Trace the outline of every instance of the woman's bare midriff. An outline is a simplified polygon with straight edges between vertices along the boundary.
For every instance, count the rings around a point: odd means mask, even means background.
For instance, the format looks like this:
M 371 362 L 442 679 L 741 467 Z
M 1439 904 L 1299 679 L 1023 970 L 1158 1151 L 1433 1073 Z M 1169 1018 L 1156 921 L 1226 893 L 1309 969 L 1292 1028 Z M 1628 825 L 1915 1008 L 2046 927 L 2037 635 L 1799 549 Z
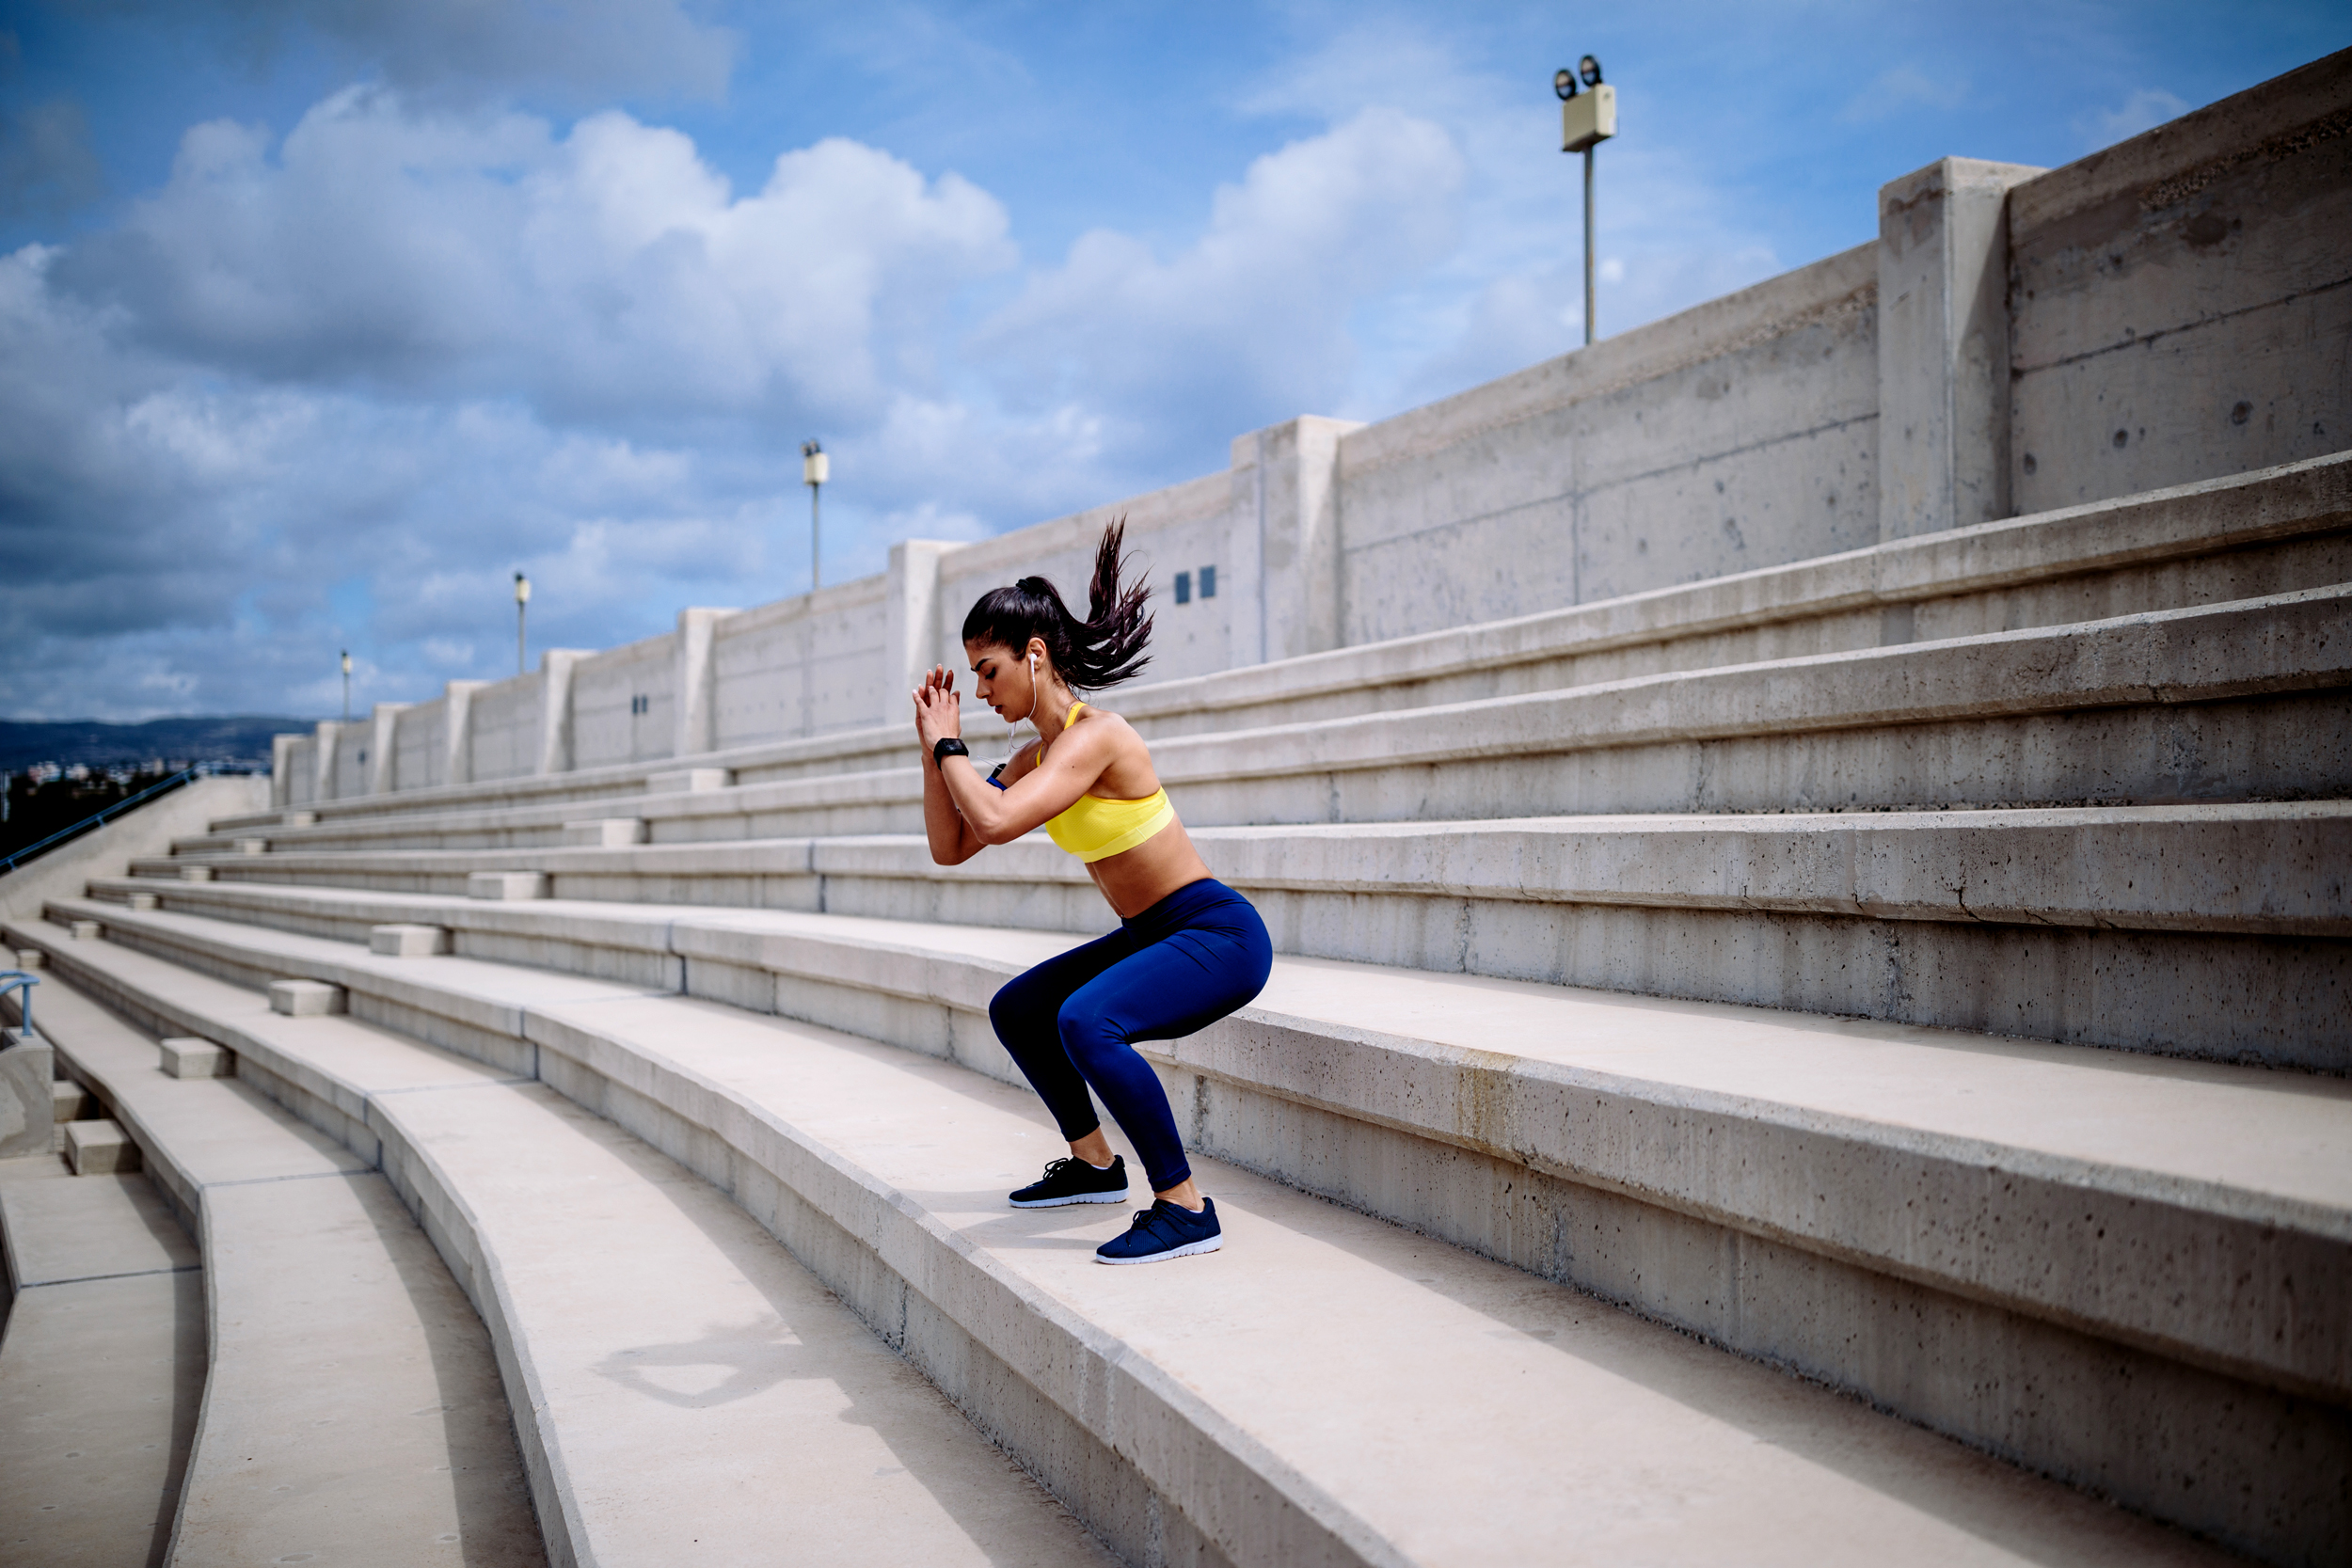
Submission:
M 1172 821 L 1135 848 L 1087 864 L 1087 870 L 1112 908 L 1123 919 L 1134 918 L 1178 890 L 1212 875 L 1179 821 Z

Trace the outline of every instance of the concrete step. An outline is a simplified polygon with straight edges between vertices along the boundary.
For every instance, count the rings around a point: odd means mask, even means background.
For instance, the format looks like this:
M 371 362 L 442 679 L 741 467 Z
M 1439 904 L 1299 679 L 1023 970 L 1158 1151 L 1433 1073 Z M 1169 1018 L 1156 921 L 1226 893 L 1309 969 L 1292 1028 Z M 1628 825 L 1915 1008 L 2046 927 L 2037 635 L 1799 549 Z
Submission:
M 1596 817 L 1200 830 L 1193 835 L 1212 869 L 1261 905 L 1279 952 L 1996 1032 L 2022 1037 L 2343 1072 L 2352 1067 L 2352 1022 L 2336 999 L 2352 986 L 2352 894 L 2332 868 L 2352 863 L 2352 803 L 2318 801 L 2068 810 Z M 128 878 L 91 884 L 102 897 L 262 921 L 360 942 L 376 924 L 416 922 L 455 932 L 460 951 L 664 983 L 675 973 L 663 912 L 598 911 L 580 938 L 535 900 L 463 899 L 469 879 L 493 871 L 539 874 L 559 900 L 779 907 L 883 918 L 1100 931 L 1112 917 L 1077 863 L 1037 835 L 949 869 L 933 865 L 920 838 L 850 838 L 627 848 L 271 855 L 221 865 L 210 883 Z M 63 900 L 84 921 L 102 912 Z
M 1735 812 L 2328 798 L 2352 794 L 2352 585 L 2119 619 L 1653 676 L 1560 690 L 1168 740 L 1153 746 L 1153 766 L 1188 826 L 1484 818 L 1578 813 Z M 652 843 L 921 832 L 922 772 L 902 768 L 615 803 Z M 557 847 L 565 840 L 564 810 L 454 817 L 406 816 L 271 834 L 273 852 Z M 180 857 L 233 877 L 255 858 L 215 836 L 179 844 Z
M 1133 689 L 1133 721 L 1153 737 L 1303 721 L 1558 689 L 1653 674 L 2083 622 L 2352 582 L 2352 461 L 2339 454 L 2308 463 L 1883 544 L 1876 546 L 1557 610 Z
M 2283 593 L 2352 581 L 2352 462 L 2341 455 L 1938 534 L 1552 612 L 1120 690 L 1114 706 L 1153 738 L 1310 721 L 1572 687 L 1635 676 L 2069 623 Z M 742 785 L 903 766 L 907 726 L 896 724 L 714 754 L 310 804 L 302 809 L 328 826 L 392 814 L 548 807 L 556 817 L 628 816 L 653 776 L 715 767 Z M 285 826 L 287 813 L 247 814 L 216 825 L 229 834 Z M 993 734 L 993 716 L 973 711 L 966 729 Z
M 546 1561 L 487 1338 L 463 1295 L 389 1186 L 363 1162 L 231 1079 L 173 1079 L 159 1069 L 157 1042 L 87 999 L 61 974 L 40 1000 L 41 1031 L 135 1137 L 156 1189 L 198 1235 L 205 1266 L 209 1360 L 201 1413 L 171 1525 L 171 1560 L 193 1563 L 294 1560 L 294 1553 L 350 1562 L 539 1564 Z
M 73 1178 L 56 1154 L 0 1160 L 0 1258 L 5 1258 L 6 1325 L 0 1342 L 0 1560 L 46 1568 L 106 1568 L 162 1560 L 196 1424 L 205 1370 L 203 1284 L 195 1246 L 145 1178 L 136 1175 Z
M 1097 1270 L 1087 1251 L 1115 1217 L 1003 1210 L 1000 1196 L 1058 1147 L 1030 1095 L 961 1069 L 822 1029 L 674 995 L 580 995 L 522 1006 L 520 995 L 548 995 L 553 978 L 458 958 L 356 958 L 361 965 L 407 966 L 410 1004 L 437 987 L 462 1010 L 510 1009 L 546 1083 L 679 1154 L 769 1227 L 1130 1559 L 1250 1563 L 1724 1561 L 2208 1561 L 2206 1548 L 1910 1426 L 1425 1236 L 1417 1236 L 1209 1159 L 1199 1167 L 1225 1219 L 1229 1246 L 1214 1259 L 1153 1271 Z M 226 986 L 108 942 L 73 952 L 74 977 L 103 973 L 113 992 L 220 1037 L 275 1079 L 333 1071 L 326 1050 L 295 1068 L 293 1026 Z M 371 1123 L 453 1097 L 384 1095 L 369 1101 Z M 306 1027 L 363 1031 L 369 991 L 355 984 L 353 1018 L 303 1021 Z M 2283 1560 L 2313 1522 L 2303 1516 L 2263 1542 Z M 280 956 L 332 944 L 271 935 Z M 1507 1400 L 1462 1401 L 1464 1386 L 1511 1391 Z
M 2240 1541 L 2274 1529 L 2256 1521 L 2335 1509 L 2315 1467 L 2277 1465 L 2277 1452 L 2352 1456 L 2342 1411 L 2352 1386 L 2352 1347 L 2323 1344 L 2294 1303 L 2344 1295 L 2352 1259 L 2352 1090 L 2341 1082 L 2017 1045 L 1971 1037 L 1286 959 L 1259 1004 L 1180 1046 L 1148 1046 L 1198 1148 L 1610 1299 L 2036 1466 L 2169 1513 L 2184 1488 L 2248 1512 L 2198 1522 Z M 885 1037 L 1016 1082 L 984 1021 L 987 998 L 1005 978 L 1067 942 L 1049 934 L 797 915 L 615 910 L 608 941 L 668 922 L 681 977 L 698 995 Z M 620 1101 L 565 1076 L 590 1069 L 645 1096 L 644 1069 L 580 1022 L 580 1009 L 638 1006 L 623 995 L 567 1000 L 585 982 L 461 958 L 386 958 L 334 942 L 165 913 L 123 917 L 109 937 L 253 986 L 293 973 L 345 987 L 353 1012 L 518 1062 L 534 1049 L 540 1074 L 617 1117 Z M 130 962 L 112 942 L 71 944 L 30 927 L 66 971 Z M 594 910 L 558 910 L 575 942 L 593 939 Z M 705 1131 L 670 1128 L 664 1147 L 692 1148 Z
M 354 1182 L 280 1180 L 206 1191 L 205 1203 L 368 1189 L 394 1207 L 343 1223 L 423 1240 L 398 1202 L 421 1214 L 439 1314 L 469 1328 L 486 1405 L 420 1391 L 402 1415 L 433 1414 L 460 1434 L 490 1416 L 512 1462 L 516 1436 L 555 1560 L 621 1564 L 769 1561 L 784 1541 L 796 1563 L 1017 1563 L 1104 1568 L 1103 1550 L 726 1198 L 638 1141 L 534 1084 L 341 1016 L 286 1017 L 249 992 L 115 948 L 72 975 L 158 1033 L 201 1033 L 236 1052 L 239 1088 L 270 1096 L 272 1120 L 301 1117 L 303 1142 L 341 1166 L 381 1168 Z M 242 1245 L 277 1251 L 278 1297 L 236 1304 L 290 1357 L 318 1334 L 352 1365 L 370 1334 L 366 1303 L 328 1300 L 350 1284 L 284 1253 L 308 1239 L 296 1213 L 245 1229 Z M 350 1375 L 312 1370 L 310 1384 L 271 1389 L 238 1412 L 247 1442 L 316 1441 L 314 1412 L 352 1438 L 384 1444 L 392 1433 L 358 1417 Z M 342 1561 L 508 1561 L 480 1540 L 416 1546 L 432 1515 L 394 1513 L 375 1519 L 386 1546 Z M 405 1464 L 345 1457 L 361 1516 L 400 1504 Z M 219 1513 L 230 1524 L 265 1516 L 269 1477 L 238 1473 Z M 518 1465 L 501 1477 L 524 1526 L 532 1519 Z M 456 1465 L 460 1498 L 485 1484 L 478 1463 Z M 199 1560 L 270 1560 L 275 1554 L 221 1552 Z M 217 1374 L 207 1403 L 207 1434 L 223 1398 Z

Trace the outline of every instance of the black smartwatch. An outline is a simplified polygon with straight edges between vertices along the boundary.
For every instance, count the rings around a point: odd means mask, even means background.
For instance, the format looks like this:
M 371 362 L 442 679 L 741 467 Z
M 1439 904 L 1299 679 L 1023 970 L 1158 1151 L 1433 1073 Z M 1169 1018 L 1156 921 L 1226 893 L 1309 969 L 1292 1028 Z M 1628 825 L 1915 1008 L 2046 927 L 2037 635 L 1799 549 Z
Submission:
M 968 759 L 970 753 L 964 743 L 958 737 L 949 736 L 941 738 L 934 743 L 932 753 L 935 767 L 943 764 L 947 756 L 963 756 Z

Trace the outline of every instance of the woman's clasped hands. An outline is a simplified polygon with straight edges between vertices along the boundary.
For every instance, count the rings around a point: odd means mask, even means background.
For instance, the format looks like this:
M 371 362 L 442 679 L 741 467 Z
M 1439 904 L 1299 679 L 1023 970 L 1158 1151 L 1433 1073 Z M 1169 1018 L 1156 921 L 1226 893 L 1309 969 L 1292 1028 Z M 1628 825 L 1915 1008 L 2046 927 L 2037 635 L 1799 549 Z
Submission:
M 913 693 L 918 736 L 925 750 L 930 751 L 941 738 L 961 737 L 961 705 L 954 689 L 955 675 L 944 666 L 934 666 Z

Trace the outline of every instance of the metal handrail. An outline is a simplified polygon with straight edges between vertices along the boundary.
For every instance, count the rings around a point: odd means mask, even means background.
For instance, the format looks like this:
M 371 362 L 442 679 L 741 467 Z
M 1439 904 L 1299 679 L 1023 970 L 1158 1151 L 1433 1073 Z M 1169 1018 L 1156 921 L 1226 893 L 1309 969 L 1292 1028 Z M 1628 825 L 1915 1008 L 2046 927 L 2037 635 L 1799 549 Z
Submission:
M 0 876 L 12 871 L 22 863 L 66 839 L 103 823 L 107 817 L 135 806 L 162 792 L 202 775 L 201 768 L 191 767 L 135 795 L 103 809 L 92 816 L 47 836 L 34 844 L 0 859 Z
M 19 1005 L 21 1018 L 20 1037 L 28 1042 L 34 1037 L 31 1005 L 32 987 L 40 983 L 40 977 L 21 970 L 0 972 L 0 998 L 12 990 L 22 990 Z

